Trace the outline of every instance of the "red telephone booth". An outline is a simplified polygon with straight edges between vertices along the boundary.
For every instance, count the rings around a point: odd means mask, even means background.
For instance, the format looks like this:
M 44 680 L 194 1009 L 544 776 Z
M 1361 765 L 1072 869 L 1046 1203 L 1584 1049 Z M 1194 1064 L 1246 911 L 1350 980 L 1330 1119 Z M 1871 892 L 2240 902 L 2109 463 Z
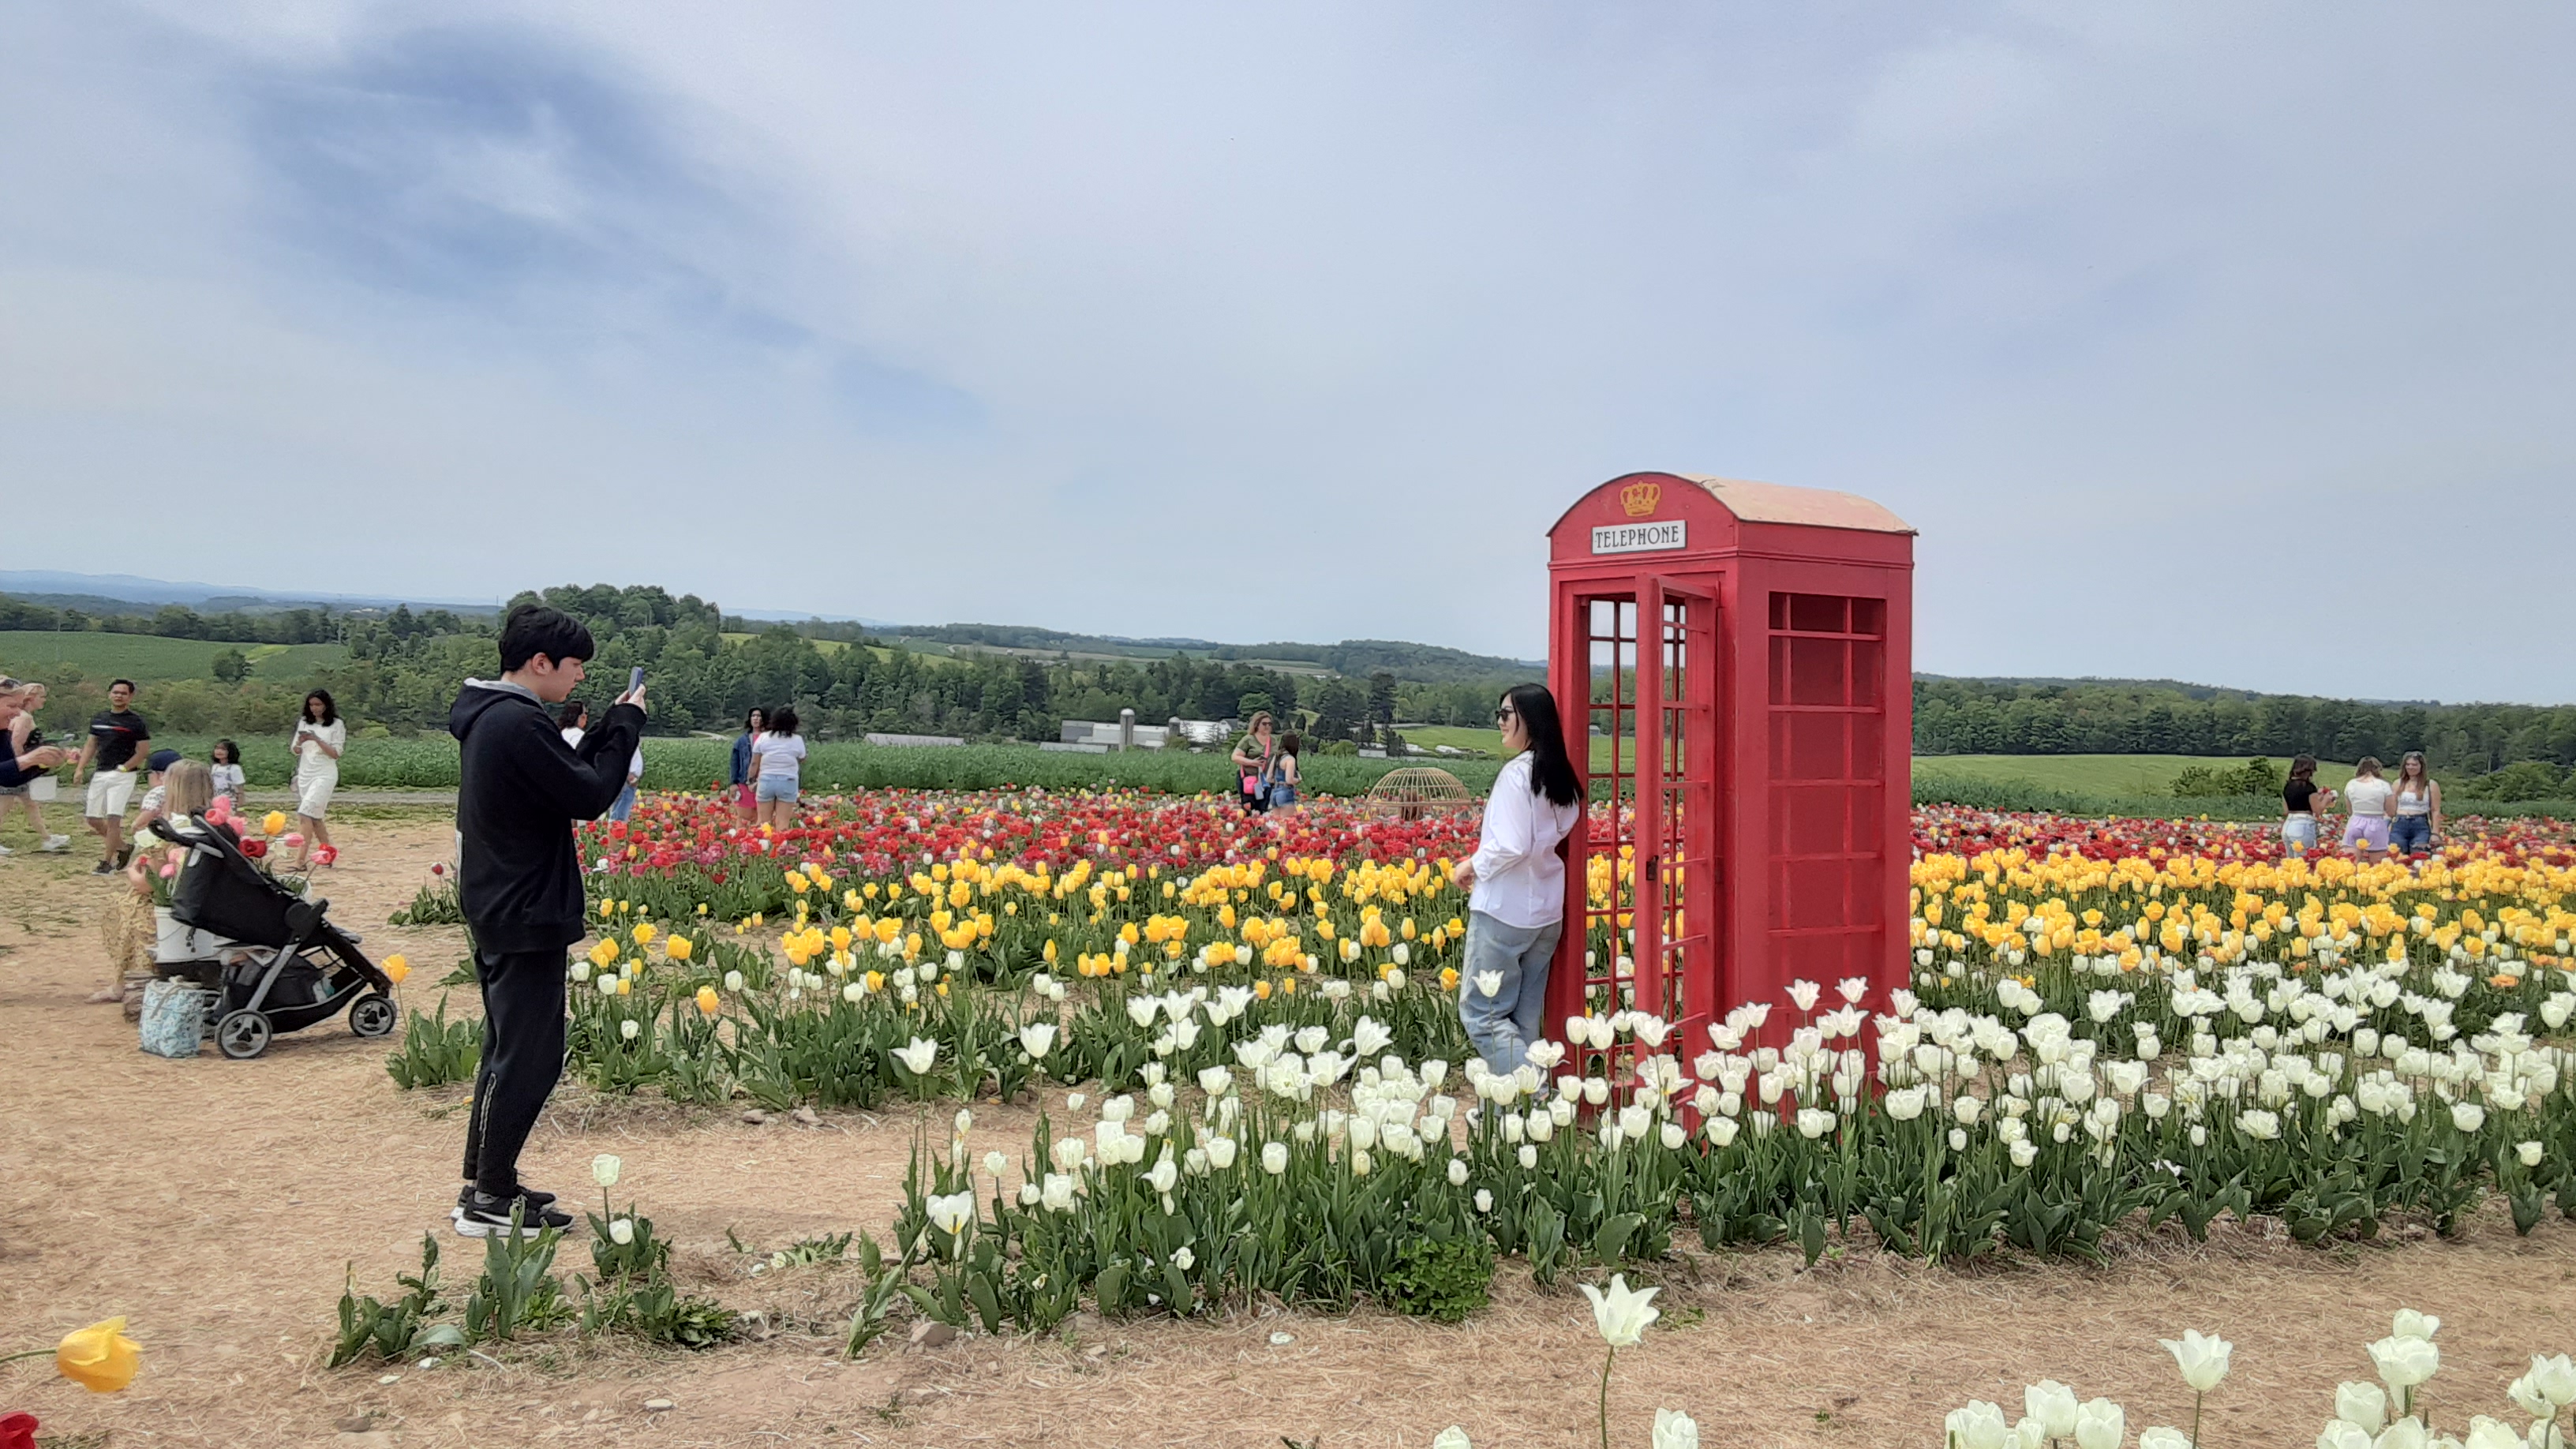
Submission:
M 1585 493 L 1550 530 L 1550 677 L 1575 761 L 1588 760 L 1588 823 L 1570 841 L 1565 934 L 1549 979 L 1549 1020 L 1631 1004 L 1682 1026 L 1682 1059 L 1707 1048 L 1702 1026 L 1744 1001 L 1784 1001 L 1786 984 L 1802 977 L 1827 988 L 1854 976 L 1870 981 L 1869 1008 L 1886 1010 L 1888 991 L 1905 984 L 1910 843 L 1912 529 L 1880 505 L 1846 493 L 1651 471 L 1615 478 Z

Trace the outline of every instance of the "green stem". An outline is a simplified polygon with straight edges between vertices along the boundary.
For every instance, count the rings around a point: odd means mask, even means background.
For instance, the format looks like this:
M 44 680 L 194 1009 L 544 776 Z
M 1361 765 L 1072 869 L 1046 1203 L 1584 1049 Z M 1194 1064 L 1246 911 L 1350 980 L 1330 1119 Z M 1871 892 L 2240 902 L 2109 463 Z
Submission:
M 0 1356 L 0 1366 L 25 1359 L 53 1355 L 59 1350 L 47 1348 Z
M 1612 1364 L 1615 1360 L 1615 1345 L 1607 1351 L 1601 1377 L 1599 1401 L 1599 1424 L 1603 1449 L 1609 1449 L 1609 1436 L 1607 1422 L 1607 1398 Z
M 2203 1404 L 2205 1400 L 2205 1393 L 2195 1392 L 2195 1408 L 2191 1439 L 2192 1449 L 2198 1449 Z

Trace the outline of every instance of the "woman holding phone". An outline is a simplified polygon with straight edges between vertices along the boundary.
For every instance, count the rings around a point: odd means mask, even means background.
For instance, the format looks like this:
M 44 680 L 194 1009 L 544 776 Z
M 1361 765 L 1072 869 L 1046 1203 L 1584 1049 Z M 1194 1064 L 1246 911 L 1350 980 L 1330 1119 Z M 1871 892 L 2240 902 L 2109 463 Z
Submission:
M 304 874 L 319 851 L 320 862 L 327 866 L 335 860 L 338 852 L 328 833 L 326 815 L 337 784 L 339 764 L 348 733 L 329 691 L 317 689 L 306 695 L 302 717 L 291 739 L 291 749 L 298 761 L 294 777 L 299 825 L 303 833 L 303 845 L 291 870 Z

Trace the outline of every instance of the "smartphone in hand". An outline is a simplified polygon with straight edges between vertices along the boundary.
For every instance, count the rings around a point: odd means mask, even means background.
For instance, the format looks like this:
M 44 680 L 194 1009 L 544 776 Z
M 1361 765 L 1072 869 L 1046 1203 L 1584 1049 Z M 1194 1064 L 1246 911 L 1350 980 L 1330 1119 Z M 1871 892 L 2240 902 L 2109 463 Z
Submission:
M 631 667 L 627 693 L 631 695 L 643 686 L 645 673 L 643 666 L 638 665 Z

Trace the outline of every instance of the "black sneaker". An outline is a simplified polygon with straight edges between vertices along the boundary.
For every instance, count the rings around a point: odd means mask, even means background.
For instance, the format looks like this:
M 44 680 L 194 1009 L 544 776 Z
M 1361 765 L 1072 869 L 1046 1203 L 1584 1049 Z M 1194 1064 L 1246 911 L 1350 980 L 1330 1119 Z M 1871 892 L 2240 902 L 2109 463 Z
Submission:
M 98 876 L 109 876 L 117 873 L 118 868 L 111 860 L 103 859 L 93 868 L 91 874 Z
M 114 860 L 114 869 L 120 871 L 126 868 L 130 862 L 135 847 L 130 844 L 120 849 Z
M 530 1204 L 531 1210 L 541 1210 L 553 1204 L 558 1199 L 556 1194 L 522 1187 L 519 1194 Z M 456 1205 L 451 1212 L 451 1219 L 461 1220 L 471 1205 L 477 1190 L 473 1184 L 468 1183 L 460 1187 Z
M 569 1215 L 552 1208 L 533 1204 L 526 1196 L 494 1197 L 476 1190 L 454 1220 L 459 1235 L 478 1238 L 506 1235 L 510 1230 L 514 1207 L 519 1211 L 521 1237 L 535 1236 L 545 1228 L 565 1229 L 572 1223 Z

